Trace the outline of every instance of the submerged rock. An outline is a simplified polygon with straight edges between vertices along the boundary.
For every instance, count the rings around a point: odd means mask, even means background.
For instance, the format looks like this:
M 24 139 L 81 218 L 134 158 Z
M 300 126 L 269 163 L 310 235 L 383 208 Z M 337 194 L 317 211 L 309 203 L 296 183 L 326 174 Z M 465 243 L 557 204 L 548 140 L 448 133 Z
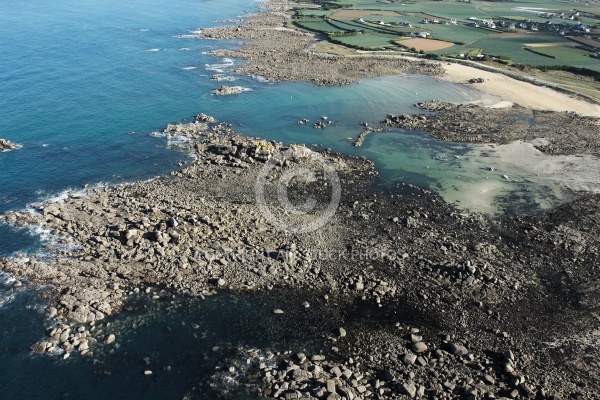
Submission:
M 36 353 L 41 353 L 39 354 L 45 353 L 50 343 L 43 341 L 39 342 L 38 342 L 31 346 L 31 350 Z
M 8 151 L 16 149 L 18 146 L 15 144 L 5 139 L 0 139 L 0 152 L 4 151 Z
M 238 94 L 242 92 L 243 90 L 239 87 L 231 87 L 224 85 L 222 85 L 222 86 L 214 91 L 213 94 L 217 96 L 222 95 L 227 95 Z

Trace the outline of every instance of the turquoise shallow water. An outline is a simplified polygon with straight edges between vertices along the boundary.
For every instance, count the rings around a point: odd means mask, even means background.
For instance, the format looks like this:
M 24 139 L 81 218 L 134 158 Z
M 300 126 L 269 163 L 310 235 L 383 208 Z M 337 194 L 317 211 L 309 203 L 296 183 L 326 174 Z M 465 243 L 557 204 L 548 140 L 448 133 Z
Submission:
M 239 60 L 217 60 L 203 52 L 213 49 L 240 45 L 187 37 L 196 28 L 214 25 L 216 19 L 234 19 L 255 8 L 256 3 L 245 0 L 204 0 L 60 1 L 26 0 L 19 2 L 0 2 L 0 136 L 24 146 L 18 151 L 0 153 L 0 212 L 25 208 L 30 203 L 54 197 L 66 189 L 79 189 L 83 184 L 110 183 L 146 179 L 173 170 L 186 155 L 168 148 L 164 139 L 150 135 L 168 123 L 186 120 L 201 111 L 233 124 L 241 133 L 288 142 L 318 144 L 345 152 L 369 156 L 376 161 L 384 176 L 439 189 L 441 182 L 457 175 L 451 168 L 461 168 L 457 162 L 441 165 L 430 162 L 435 154 L 456 155 L 464 152 L 464 147 L 439 143 L 416 132 L 392 132 L 372 135 L 359 150 L 350 141 L 361 131 L 360 122 L 380 121 L 389 112 L 397 114 L 412 112 L 414 102 L 435 98 L 461 102 L 478 96 L 468 87 L 441 82 L 436 79 L 412 76 L 370 79 L 345 87 L 324 88 L 305 83 L 270 83 L 232 74 Z M 212 355 L 212 346 L 229 343 L 251 346 L 309 346 L 318 343 L 319 334 L 305 330 L 297 337 L 265 316 L 275 303 L 286 305 L 284 300 L 273 295 L 255 298 L 227 295 L 168 311 L 168 304 L 152 305 L 140 301 L 113 323 L 123 328 L 119 333 L 120 351 L 100 357 L 98 365 L 74 356 L 67 362 L 31 355 L 27 347 L 44 336 L 43 300 L 36 291 L 13 294 L 4 277 L 0 283 L 0 398 L 101 399 L 180 399 L 195 387 L 194 398 L 214 398 L 197 383 L 209 377 L 219 355 Z M 43 250 L 43 245 L 36 233 L 0 226 L 0 256 Z M 209 93 L 220 84 L 209 79 L 216 72 L 237 78 L 233 84 L 252 89 L 239 95 L 215 97 Z M 315 121 L 325 114 L 334 124 L 321 131 L 295 123 L 303 117 Z M 173 364 L 173 374 L 159 373 L 150 379 L 143 378 L 144 357 L 151 358 L 151 368 L 160 371 Z M 206 339 L 198 342 L 191 324 L 199 322 Z M 143 319 L 148 320 L 142 329 L 129 329 Z M 294 321 L 311 327 L 311 322 L 300 317 Z

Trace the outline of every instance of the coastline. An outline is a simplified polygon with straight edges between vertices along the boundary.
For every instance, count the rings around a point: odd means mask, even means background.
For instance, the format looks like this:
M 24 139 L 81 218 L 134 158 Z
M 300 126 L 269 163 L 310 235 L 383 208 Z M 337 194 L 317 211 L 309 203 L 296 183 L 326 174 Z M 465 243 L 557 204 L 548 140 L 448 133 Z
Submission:
M 75 238 L 80 247 L 76 252 L 64 251 L 52 260 L 0 260 L 1 269 L 36 283 L 54 284 L 57 292 L 46 317 L 60 324 L 33 349 L 41 353 L 51 353 L 58 348 L 92 358 L 94 347 L 114 344 L 120 332 L 100 331 L 106 317 L 118 314 L 130 295 L 159 286 L 181 296 L 209 296 L 220 290 L 259 292 L 279 288 L 307 293 L 315 289 L 356 302 L 391 308 L 388 320 L 380 326 L 363 326 L 347 333 L 345 328 L 323 333 L 339 352 L 333 355 L 295 353 L 279 355 L 274 366 L 257 369 L 257 380 L 250 383 L 266 397 L 309 395 L 322 399 L 333 393 L 350 398 L 439 395 L 456 396 L 539 396 L 593 395 L 598 386 L 587 344 L 571 339 L 594 328 L 588 313 L 596 307 L 597 288 L 593 285 L 598 255 L 598 196 L 588 196 L 541 215 L 496 220 L 461 212 L 430 192 L 411 186 L 387 193 L 376 189 L 377 175 L 370 161 L 326 152 L 321 153 L 341 176 L 344 199 L 330 224 L 312 236 L 277 232 L 264 220 L 253 199 L 255 180 L 263 165 L 281 151 L 300 149 L 237 135 L 230 127 L 203 116 L 193 123 L 168 126 L 164 133 L 191 139 L 186 144 L 196 159 L 168 177 L 111 188 L 94 188 L 87 194 L 40 206 L 39 214 L 9 213 L 4 220 L 18 226 L 44 225 L 60 235 Z M 370 73 L 388 74 L 390 60 L 376 61 L 361 57 L 355 68 L 373 65 L 374 70 L 344 71 L 350 64 L 335 59 L 306 57 L 312 62 L 337 65 L 335 75 L 313 74 L 309 80 L 317 84 L 344 84 Z M 243 72 L 257 71 L 273 79 L 304 80 L 308 69 L 295 74 L 279 68 L 285 57 L 266 71 L 252 65 L 241 67 Z M 318 258 L 313 249 L 336 255 L 349 248 L 363 255 L 373 250 L 378 257 L 362 259 Z M 399 303 L 409 304 L 423 320 L 395 322 L 393 313 Z M 307 165 L 309 157 L 298 156 L 281 163 L 281 168 Z M 392 70 L 414 72 L 413 66 L 393 61 Z M 312 185 L 309 194 L 320 200 L 329 193 Z M 439 74 L 439 68 L 418 63 L 423 73 Z M 289 191 L 302 199 L 304 188 L 291 185 Z M 585 387 L 578 386 L 583 372 L 590 375 Z M 572 300 L 577 295 L 590 301 L 587 305 Z M 314 304 L 321 299 L 307 298 L 305 302 Z M 256 357 L 251 351 L 242 357 Z
M 318 399 L 327 397 L 326 381 L 338 379 L 337 370 L 372 378 L 334 381 L 333 391 L 352 394 L 353 398 L 369 398 L 376 392 L 385 397 L 395 394 L 442 393 L 453 395 L 476 389 L 480 394 L 501 395 L 508 393 L 579 393 L 574 377 L 565 382 L 565 377 L 581 372 L 564 363 L 564 357 L 542 356 L 548 349 L 542 342 L 563 340 L 593 328 L 585 307 L 564 301 L 579 287 L 578 277 L 591 276 L 596 265 L 598 196 L 589 196 L 539 216 L 496 220 L 460 212 L 429 191 L 406 185 L 388 193 L 377 190 L 377 174 L 369 160 L 324 152 L 320 153 L 338 172 L 344 199 L 328 224 L 311 234 L 278 232 L 265 218 L 253 197 L 257 176 L 281 150 L 285 152 L 266 182 L 265 191 L 272 194 L 287 171 L 309 168 L 316 154 L 304 148 L 243 137 L 204 115 L 192 124 L 168 125 L 165 134 L 188 137 L 187 147 L 196 159 L 169 177 L 110 188 L 94 188 L 87 194 L 40 206 L 37 213 L 9 213 L 2 219 L 17 226 L 42 225 L 57 235 L 74 238 L 78 250 L 59 250 L 55 259 L 0 260 L 1 269 L 17 277 L 26 277 L 30 284 L 52 284 L 57 297 L 50 304 L 46 315 L 55 327 L 47 338 L 33 345 L 33 351 L 52 355 L 58 350 L 94 358 L 94 349 L 115 344 L 122 334 L 103 323 L 107 317 L 118 313 L 129 297 L 140 292 L 152 293 L 155 287 L 183 296 L 209 296 L 221 290 L 260 292 L 279 288 L 299 293 L 298 308 L 323 301 L 308 293 L 325 293 L 339 304 L 359 302 L 393 310 L 401 303 L 425 320 L 398 323 L 395 316 L 382 325 L 361 324 L 348 332 L 346 328 L 322 333 L 338 351 L 333 355 L 325 348 L 304 358 L 296 353 L 279 355 L 274 365 L 254 372 L 260 376 L 274 376 L 294 365 L 300 366 L 284 390 L 278 379 L 251 381 L 251 386 L 270 398 L 299 389 L 306 377 L 318 370 L 320 379 L 310 387 Z M 308 187 L 308 195 L 322 203 L 329 198 L 326 175 Z M 555 291 L 563 268 L 579 268 L 571 286 Z M 307 185 L 290 181 L 287 193 L 296 201 L 307 197 Z M 573 362 L 584 363 L 585 346 L 568 348 Z M 578 238 L 568 248 L 569 256 L 555 242 L 563 235 Z M 432 373 L 448 375 L 448 385 L 442 387 Z M 460 382 L 480 382 L 482 370 L 488 375 L 484 387 Z M 302 221 L 277 206 L 279 217 Z M 561 305 L 563 312 L 556 314 L 538 312 Z M 386 357 L 390 347 L 399 349 L 397 358 Z M 349 357 L 361 361 L 356 365 L 347 364 Z M 562 374 L 549 373 L 549 363 Z M 537 317 L 530 323 L 523 319 L 533 314 Z M 528 375 L 527 385 L 517 377 Z M 586 390 L 596 390 L 591 381 Z M 481 330 L 482 324 L 496 329 Z
M 271 81 L 305 81 L 320 85 L 346 85 L 364 78 L 403 74 L 419 74 L 437 76 L 443 73 L 440 63 L 433 63 L 427 60 L 415 61 L 399 57 L 389 57 L 385 58 L 357 55 L 349 57 L 314 52 L 314 48 L 321 42 L 313 33 L 285 28 L 286 22 L 290 20 L 289 10 L 293 7 L 288 1 L 272 0 L 260 4 L 265 10 L 254 14 L 235 25 L 204 29 L 197 33 L 198 38 L 226 40 L 236 39 L 247 40 L 239 50 L 214 50 L 209 53 L 216 57 L 241 58 L 247 62 L 236 69 L 237 73 L 265 78 Z M 292 3 L 295 8 L 299 3 Z
M 475 84 L 484 97 L 474 103 L 491 107 L 506 107 L 510 103 L 533 109 L 562 112 L 567 111 L 586 116 L 600 117 L 600 106 L 544 86 L 512 78 L 504 74 L 456 63 L 434 61 L 406 55 L 390 55 L 356 51 L 346 55 L 316 52 L 317 45 L 326 42 L 313 33 L 284 27 L 291 17 L 288 13 L 291 8 L 288 2 L 277 0 L 269 0 L 260 6 L 267 9 L 240 21 L 237 25 L 205 29 L 197 35 L 202 38 L 249 40 L 237 51 L 214 50 L 210 53 L 217 57 L 235 57 L 245 59 L 247 64 L 238 68 L 237 72 L 253 76 L 260 76 L 272 81 L 306 81 L 321 85 L 345 85 L 365 78 L 404 74 L 419 74 L 428 75 L 459 84 L 468 84 L 469 79 L 483 78 L 483 82 Z
M 444 75 L 440 78 L 455 83 L 463 84 L 474 77 L 484 79 L 484 82 L 475 84 L 477 88 L 485 94 L 483 99 L 473 103 L 491 107 L 507 107 L 510 103 L 533 109 L 546 110 L 561 112 L 574 112 L 585 116 L 600 117 L 600 105 L 588 102 L 557 91 L 547 87 L 540 86 L 517 80 L 503 74 L 495 73 L 456 63 L 446 63 L 444 67 Z

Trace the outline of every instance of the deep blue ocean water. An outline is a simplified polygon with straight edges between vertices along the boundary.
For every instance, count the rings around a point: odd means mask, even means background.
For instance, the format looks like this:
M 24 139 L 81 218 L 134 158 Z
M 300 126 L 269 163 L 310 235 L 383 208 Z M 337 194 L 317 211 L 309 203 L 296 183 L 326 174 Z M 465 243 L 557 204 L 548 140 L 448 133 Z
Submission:
M 118 1 L 66 0 L 56 2 L 25 0 L 17 2 L 0 1 L 0 137 L 22 145 L 20 150 L 0 154 L 0 212 L 19 210 L 69 189 L 78 190 L 85 184 L 114 183 L 145 179 L 172 171 L 186 155 L 168 147 L 165 139 L 150 135 L 168 123 L 188 120 L 201 111 L 231 123 L 244 134 L 291 142 L 322 145 L 342 151 L 372 156 L 389 173 L 404 180 L 433 187 L 451 174 L 447 170 L 424 171 L 425 166 L 436 152 L 461 152 L 455 145 L 441 144 L 417 133 L 401 133 L 393 138 L 386 134 L 357 150 L 350 142 L 360 131 L 359 121 L 380 121 L 389 111 L 398 114 L 409 112 L 415 102 L 436 98 L 444 100 L 467 100 L 477 95 L 466 87 L 415 76 L 371 79 L 345 87 L 324 88 L 305 83 L 270 83 L 232 73 L 239 60 L 219 60 L 203 53 L 211 49 L 237 46 L 241 43 L 200 40 L 189 37 L 191 31 L 216 24 L 215 20 L 236 19 L 256 9 L 256 3 L 246 0 L 143 0 Z M 112 354 L 99 355 L 96 363 L 76 356 L 66 361 L 31 355 L 28 345 L 44 337 L 43 291 L 13 291 L 5 276 L 0 283 L 0 399 L 180 399 L 187 394 L 206 400 L 215 396 L 201 388 L 200 382 L 212 373 L 217 357 L 211 348 L 226 343 L 254 346 L 282 345 L 298 349 L 318 341 L 318 335 L 304 330 L 296 337 L 292 328 L 280 328 L 266 314 L 283 299 L 274 294 L 257 296 L 221 295 L 206 301 L 192 301 L 171 312 L 168 304 L 146 304 L 142 300 L 112 323 L 121 327 L 118 342 L 121 347 Z M 0 256 L 40 251 L 44 245 L 34 233 L 0 225 Z M 251 90 L 236 96 L 213 97 L 210 92 L 221 84 L 210 80 L 215 72 L 235 77 L 235 84 Z M 295 123 L 301 118 L 316 120 L 326 114 L 335 124 L 322 131 Z M 288 319 L 294 329 L 299 321 L 312 325 L 290 311 Z M 141 372 L 149 367 L 158 373 L 147 379 Z M 190 325 L 196 322 L 202 327 L 197 333 Z M 150 366 L 146 367 L 143 357 L 150 357 Z M 172 366 L 172 373 L 164 373 L 165 366 Z

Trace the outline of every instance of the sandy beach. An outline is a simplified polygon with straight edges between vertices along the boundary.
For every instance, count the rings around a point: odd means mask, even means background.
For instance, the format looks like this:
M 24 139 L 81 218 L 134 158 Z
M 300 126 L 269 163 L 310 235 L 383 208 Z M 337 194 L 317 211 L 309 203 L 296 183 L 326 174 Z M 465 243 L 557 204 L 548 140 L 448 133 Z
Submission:
M 447 63 L 443 66 L 445 73 L 442 79 L 458 83 L 464 83 L 473 78 L 483 78 L 485 82 L 479 83 L 475 86 L 485 93 L 484 97 L 475 103 L 483 105 L 492 106 L 504 101 L 518 104 L 524 107 L 535 109 L 557 111 L 571 111 L 587 116 L 600 117 L 600 105 L 592 104 L 588 102 L 548 88 L 517 80 L 502 74 L 489 72 L 472 67 L 453 63 Z

